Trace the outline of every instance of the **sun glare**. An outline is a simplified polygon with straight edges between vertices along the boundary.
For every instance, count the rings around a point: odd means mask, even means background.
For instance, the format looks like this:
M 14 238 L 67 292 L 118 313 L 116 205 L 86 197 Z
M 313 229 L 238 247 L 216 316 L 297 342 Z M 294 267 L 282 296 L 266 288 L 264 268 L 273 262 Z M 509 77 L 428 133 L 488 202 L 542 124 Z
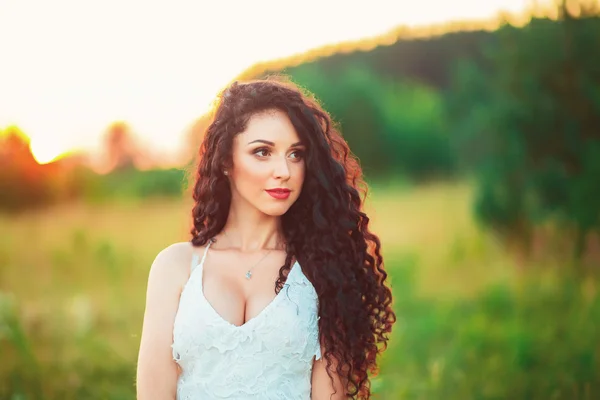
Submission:
M 472 0 L 407 2 L 372 0 L 367 7 L 340 0 L 305 0 L 292 19 L 281 17 L 276 0 L 249 2 L 226 0 L 215 2 L 183 2 L 134 0 L 126 2 L 115 0 L 91 3 L 74 0 L 0 0 L 0 55 L 17 54 L 7 63 L 3 63 L 0 78 L 0 124 L 8 122 L 16 124 L 32 138 L 32 151 L 39 163 L 47 163 L 67 151 L 75 149 L 98 150 L 96 145 L 106 127 L 116 120 L 126 120 L 147 144 L 173 155 L 188 143 L 183 129 L 203 114 L 216 93 L 233 78 L 255 63 L 290 56 L 321 46 L 383 34 L 400 25 L 430 24 L 459 19 L 487 18 L 500 8 L 514 12 L 532 0 L 493 0 L 476 2 Z
M 31 151 L 34 157 L 39 164 L 46 164 L 56 160 L 58 158 L 64 153 L 64 149 L 60 148 L 56 143 L 51 140 L 46 140 L 35 138 L 37 139 L 31 139 L 30 146 Z

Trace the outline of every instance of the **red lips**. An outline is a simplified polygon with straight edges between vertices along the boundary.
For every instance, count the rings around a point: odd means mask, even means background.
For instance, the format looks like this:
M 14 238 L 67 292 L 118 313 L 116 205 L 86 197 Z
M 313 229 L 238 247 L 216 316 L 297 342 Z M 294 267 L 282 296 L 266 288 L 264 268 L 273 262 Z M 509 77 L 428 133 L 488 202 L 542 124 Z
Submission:
M 286 199 L 288 198 L 291 191 L 290 189 L 281 188 L 278 188 L 274 189 L 266 190 L 271 196 L 277 199 Z

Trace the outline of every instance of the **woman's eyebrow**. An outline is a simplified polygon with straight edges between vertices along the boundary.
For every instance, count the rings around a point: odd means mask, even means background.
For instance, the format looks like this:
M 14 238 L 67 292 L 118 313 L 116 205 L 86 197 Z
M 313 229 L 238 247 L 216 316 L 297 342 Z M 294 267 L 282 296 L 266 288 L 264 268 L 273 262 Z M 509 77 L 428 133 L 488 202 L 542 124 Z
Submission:
M 272 146 L 276 145 L 272 142 L 266 140 L 258 139 L 259 140 L 255 140 L 248 143 L 248 145 L 254 143 L 258 142 L 267 144 L 268 145 Z
M 247 145 L 258 142 L 266 144 L 271 146 L 275 146 L 275 143 L 270 141 L 259 139 L 247 143 L 249 144 Z M 293 144 L 289 147 L 297 147 L 303 145 L 303 143 L 302 142 L 298 142 Z

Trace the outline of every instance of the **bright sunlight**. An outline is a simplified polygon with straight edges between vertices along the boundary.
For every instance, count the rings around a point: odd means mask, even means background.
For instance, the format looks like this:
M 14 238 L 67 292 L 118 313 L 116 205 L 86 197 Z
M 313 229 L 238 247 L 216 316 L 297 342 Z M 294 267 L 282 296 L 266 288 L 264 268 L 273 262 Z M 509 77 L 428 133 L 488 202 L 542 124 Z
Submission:
M 11 124 L 21 127 L 31 139 L 35 157 L 41 162 L 48 162 L 67 150 L 95 150 L 104 131 L 114 120 L 126 120 L 147 144 L 166 153 L 175 152 L 184 145 L 183 133 L 190 124 L 207 110 L 215 94 L 233 78 L 254 63 L 297 54 L 319 46 L 370 37 L 384 33 L 400 25 L 416 25 L 491 17 L 501 10 L 517 12 L 527 4 L 528 0 L 503 0 L 442 2 L 433 0 L 417 2 L 381 0 L 352 4 L 340 0 L 330 1 L 306 0 L 290 14 L 275 0 L 239 1 L 120 1 L 85 2 L 73 0 L 5 0 L 0 3 L 0 55 L 4 60 L 0 77 L 0 129 Z
M 30 142 L 31 151 L 34 157 L 39 164 L 45 164 L 56 160 L 59 156 L 65 152 L 65 149 L 52 140 L 51 136 L 45 140 L 43 136 L 38 136 Z

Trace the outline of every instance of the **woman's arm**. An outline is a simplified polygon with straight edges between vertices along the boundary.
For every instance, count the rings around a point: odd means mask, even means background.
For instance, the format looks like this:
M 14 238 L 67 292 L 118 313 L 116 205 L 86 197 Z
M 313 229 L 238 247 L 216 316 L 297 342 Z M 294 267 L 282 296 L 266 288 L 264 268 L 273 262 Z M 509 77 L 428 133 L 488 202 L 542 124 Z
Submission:
M 330 378 L 327 372 L 327 362 L 323 356 L 319 360 L 315 359 L 313 363 L 311 393 L 311 400 L 343 400 L 347 399 L 340 377 L 335 371 L 337 363 L 333 362 L 330 368 L 332 378 Z M 320 349 L 324 350 L 323 345 Z M 326 353 L 323 350 L 323 355 Z
M 176 387 L 179 370 L 172 356 L 173 325 L 178 307 L 182 284 L 187 277 L 183 267 L 186 259 L 191 259 L 190 245 L 186 243 L 178 243 L 170 246 L 160 252 L 155 259 L 150 269 L 147 286 L 146 302 L 137 367 L 136 387 L 138 400 L 164 400 L 176 398 Z

